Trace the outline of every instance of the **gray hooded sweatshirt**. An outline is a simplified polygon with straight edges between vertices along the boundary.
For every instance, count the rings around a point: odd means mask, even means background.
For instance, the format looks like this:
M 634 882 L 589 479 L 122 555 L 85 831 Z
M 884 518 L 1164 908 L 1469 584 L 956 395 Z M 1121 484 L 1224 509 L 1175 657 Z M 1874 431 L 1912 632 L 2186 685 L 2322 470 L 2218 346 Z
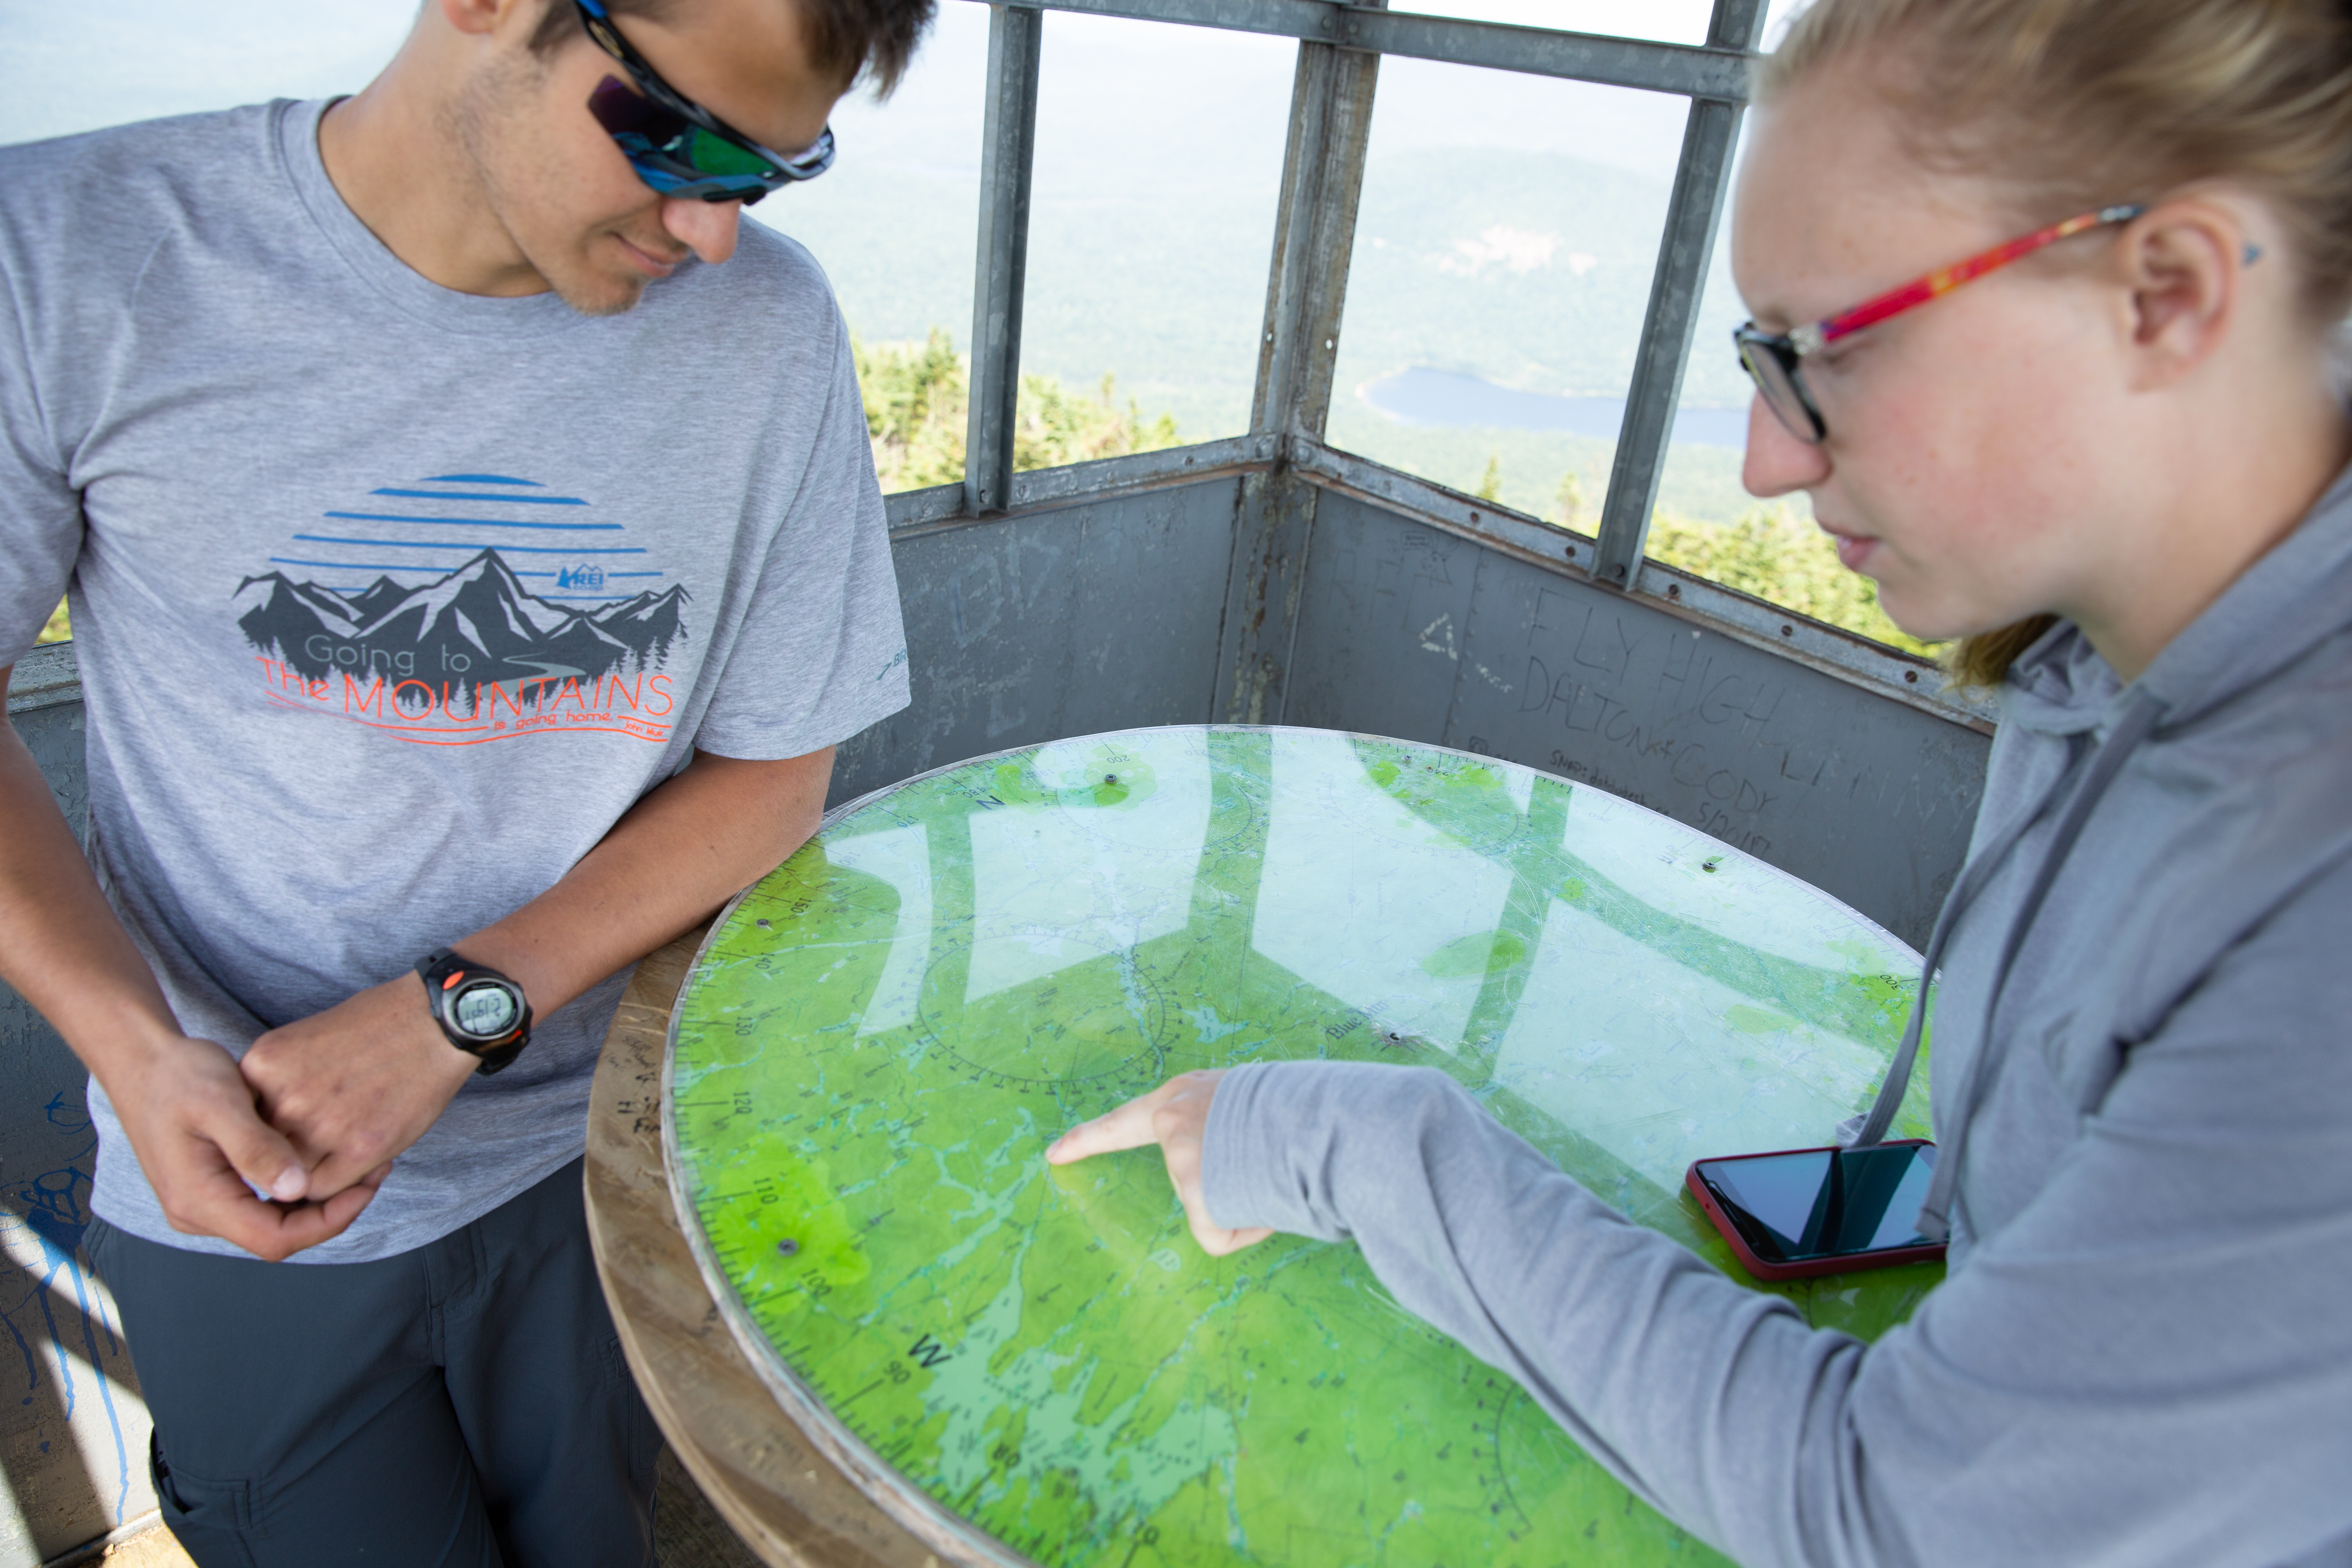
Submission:
M 1236 1068 L 1215 1096 L 1204 1152 L 1204 1197 L 1215 1223 L 1353 1240 L 1401 1302 L 1514 1378 L 1602 1464 L 1671 1519 L 1748 1565 L 2352 1565 L 2352 474 L 2126 688 L 2075 628 L 2061 624 L 2011 671 L 1972 850 L 1942 955 L 1930 1081 L 1937 1141 L 1952 1171 L 1950 1273 L 1908 1321 L 1873 1343 L 1809 1328 L 1787 1301 L 1738 1285 L 1667 1237 L 1631 1224 L 1544 1161 L 1439 1072 L 1363 1064 L 1277 1063 Z M 2047 896 L 2013 942 L 2039 881 Z

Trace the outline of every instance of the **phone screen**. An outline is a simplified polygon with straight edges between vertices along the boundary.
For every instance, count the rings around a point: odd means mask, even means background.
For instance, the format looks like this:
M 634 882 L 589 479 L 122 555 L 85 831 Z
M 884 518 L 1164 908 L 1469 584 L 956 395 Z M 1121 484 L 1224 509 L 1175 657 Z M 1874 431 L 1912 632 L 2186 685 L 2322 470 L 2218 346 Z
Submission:
M 1854 1151 L 1822 1150 L 1698 1163 L 1698 1173 L 1752 1247 L 1769 1260 L 1789 1262 L 1927 1245 L 1916 1226 L 1932 1178 L 1936 1151 L 1932 1144 L 1897 1144 Z

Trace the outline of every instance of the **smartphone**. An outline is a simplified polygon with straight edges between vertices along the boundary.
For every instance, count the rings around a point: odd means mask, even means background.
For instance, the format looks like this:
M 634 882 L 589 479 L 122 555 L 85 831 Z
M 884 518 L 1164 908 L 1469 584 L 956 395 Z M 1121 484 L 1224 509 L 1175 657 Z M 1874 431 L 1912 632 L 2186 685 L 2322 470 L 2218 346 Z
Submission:
M 1908 1139 L 1860 1150 L 1814 1149 L 1702 1160 L 1689 1166 L 1686 1187 L 1746 1268 L 1760 1279 L 1785 1280 L 1940 1258 L 1947 1248 L 1920 1236 L 1916 1222 L 1932 1179 L 1937 1148 L 1928 1141 Z

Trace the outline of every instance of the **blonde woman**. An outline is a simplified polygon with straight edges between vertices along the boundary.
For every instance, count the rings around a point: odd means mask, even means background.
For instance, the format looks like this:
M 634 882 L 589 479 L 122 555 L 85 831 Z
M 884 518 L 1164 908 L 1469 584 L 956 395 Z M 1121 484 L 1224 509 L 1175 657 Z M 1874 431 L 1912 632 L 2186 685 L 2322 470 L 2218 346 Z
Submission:
M 1800 490 L 1906 630 L 1964 642 L 1959 673 L 2000 687 L 2004 708 L 1971 856 L 1929 950 L 1941 969 L 1932 1089 L 1941 1160 L 1921 1226 L 1950 1235 L 1950 1275 L 1910 1321 L 1871 1346 L 1823 1331 L 1620 1216 L 1549 1166 L 1436 1073 L 1300 1063 L 1188 1076 L 1063 1138 L 1055 1161 L 1159 1142 L 1203 1246 L 1225 1252 L 1276 1230 L 1356 1241 L 1401 1300 L 1511 1374 L 1602 1463 L 1690 1531 L 1749 1564 L 2352 1564 L 2352 437 L 2330 350 L 2352 297 L 2352 6 L 2336 0 L 1819 0 L 1765 68 L 1733 218 L 1734 268 L 1755 318 L 1739 345 L 1757 384 L 1746 479 L 1763 496 Z

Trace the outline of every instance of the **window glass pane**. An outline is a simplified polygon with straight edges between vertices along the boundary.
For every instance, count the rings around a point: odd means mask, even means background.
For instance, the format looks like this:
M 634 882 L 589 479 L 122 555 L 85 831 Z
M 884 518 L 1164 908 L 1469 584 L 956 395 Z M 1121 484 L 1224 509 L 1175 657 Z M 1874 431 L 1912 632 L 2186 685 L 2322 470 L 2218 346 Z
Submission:
M 1687 110 L 1684 99 L 1424 61 L 1388 58 L 1381 66 L 1328 430 L 1331 444 L 1532 514 L 1596 528 L 1636 352 Z
M 1710 0 L 1407 0 L 1392 8 L 1422 14 L 1693 45 L 1704 45 L 1712 11 Z
M 0 144 L 68 134 L 112 124 L 285 98 L 306 98 L 356 91 L 392 57 L 415 17 L 415 0 L 225 0 L 197 6 L 173 0 L 74 0 L 68 5 L 15 0 L 0 7 Z
M 1925 652 L 1928 646 L 1900 632 L 1878 607 L 1874 584 L 1841 565 L 1827 538 L 1814 525 L 1810 498 L 1801 491 L 1765 501 L 1748 493 L 1740 480 L 1752 387 L 1737 361 L 1729 334 L 1748 315 L 1732 276 L 1733 226 L 1727 211 L 1719 229 L 1681 392 L 1681 410 L 1666 456 L 1646 552 L 1649 555 L 1825 621 L 1911 650 Z M 1776 0 L 1768 16 L 1766 41 L 1777 40 L 1795 5 L 1791 0 Z
M 891 99 L 877 103 L 864 88 L 842 101 L 832 117 L 838 150 L 835 165 L 820 179 L 782 190 L 747 211 L 806 246 L 828 274 L 856 345 L 877 470 L 887 492 L 961 481 L 967 407 L 966 354 L 971 318 L 989 25 L 988 7 L 948 1 Z
M 1666 455 L 1646 554 L 1845 628 L 1918 652 L 1928 647 L 1899 631 L 1879 608 L 1872 581 L 1845 569 L 1814 523 L 1810 499 L 1802 490 L 1766 501 L 1748 494 L 1740 481 L 1752 385 L 1738 364 L 1729 334 L 1748 315 L 1730 274 L 1731 226 L 1727 219 L 1719 233 L 1682 391 L 1682 412 Z
M 1048 11 L 1045 17 L 1022 352 L 1022 464 L 1037 466 L 1238 435 L 1248 427 L 1297 45 L 1288 39 Z
M 1659 491 L 1660 510 L 1714 523 L 1731 523 L 1760 503 L 1744 489 L 1740 479 L 1751 385 L 1732 347 L 1732 331 L 1748 315 L 1730 274 L 1731 226 L 1727 213 L 1720 226 L 1704 289 Z

